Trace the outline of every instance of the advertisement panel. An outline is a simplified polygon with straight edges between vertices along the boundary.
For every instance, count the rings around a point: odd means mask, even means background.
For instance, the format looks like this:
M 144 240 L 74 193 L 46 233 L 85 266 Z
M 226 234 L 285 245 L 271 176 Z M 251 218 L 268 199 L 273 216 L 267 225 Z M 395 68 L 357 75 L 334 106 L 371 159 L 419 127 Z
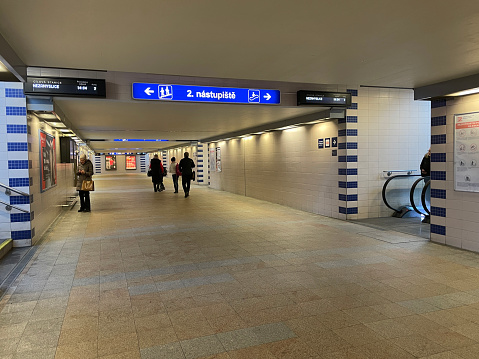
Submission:
M 42 130 L 39 130 L 40 158 L 40 162 L 41 192 L 45 191 L 57 184 L 56 161 L 56 144 L 55 137 L 47 133 Z
M 456 114 L 454 118 L 454 188 L 456 191 L 479 192 L 479 153 L 478 149 L 479 143 L 479 113 L 468 113 L 464 114 Z
M 136 162 L 136 155 L 126 155 L 126 162 L 125 160 L 126 166 L 126 170 L 136 170 L 137 167 Z
M 105 169 L 108 171 L 117 169 L 116 159 L 116 155 L 106 155 L 105 158 Z

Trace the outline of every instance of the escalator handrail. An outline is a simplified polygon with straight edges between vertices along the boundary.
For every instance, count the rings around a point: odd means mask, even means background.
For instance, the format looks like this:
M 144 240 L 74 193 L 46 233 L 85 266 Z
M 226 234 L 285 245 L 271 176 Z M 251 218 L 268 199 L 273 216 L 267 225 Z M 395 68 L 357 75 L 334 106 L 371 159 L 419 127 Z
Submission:
M 415 211 L 416 212 L 421 215 L 425 215 L 425 213 L 421 212 L 417 207 L 415 204 L 414 198 L 414 194 L 416 187 L 420 181 L 424 180 L 424 177 L 420 177 L 422 178 L 417 179 L 413 184 L 410 191 L 410 201 L 411 205 Z
M 393 208 L 387 201 L 386 198 L 386 188 L 390 181 L 394 179 L 394 178 L 403 177 L 413 177 L 420 176 L 420 174 L 410 174 L 408 175 L 396 175 L 391 177 L 387 179 L 383 186 L 382 192 L 382 196 L 384 204 L 389 208 L 395 211 L 396 212 L 400 212 L 400 210 L 398 209 Z
M 428 180 L 425 185 L 422 191 L 421 195 L 421 199 L 423 206 L 423 207 L 427 213 L 427 215 L 430 215 L 430 211 L 427 207 L 427 205 L 425 199 L 426 199 L 425 197 L 428 186 L 430 186 L 430 184 L 431 180 Z

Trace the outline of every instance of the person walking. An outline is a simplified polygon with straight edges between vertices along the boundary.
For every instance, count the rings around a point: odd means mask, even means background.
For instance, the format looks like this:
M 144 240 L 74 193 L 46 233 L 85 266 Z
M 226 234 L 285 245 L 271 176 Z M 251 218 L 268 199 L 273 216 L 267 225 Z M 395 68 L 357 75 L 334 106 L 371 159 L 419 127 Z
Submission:
M 193 170 L 192 170 L 195 166 L 194 162 L 193 160 L 189 158 L 189 154 L 190 153 L 186 152 L 184 153 L 184 157 L 179 163 L 179 171 L 181 172 L 182 176 L 182 184 L 186 199 L 189 195 L 190 189 L 190 183 L 192 179 L 193 175 Z
M 154 192 L 160 192 L 165 189 L 162 183 L 163 181 L 163 166 L 157 154 L 155 154 L 153 159 L 151 159 L 150 164 L 150 168 L 152 176 L 152 180 L 154 188 Z
M 178 164 L 175 157 L 172 157 L 169 169 L 170 174 L 171 173 L 175 191 L 174 193 L 178 193 L 178 178 L 180 174 L 178 167 Z
M 91 161 L 87 159 L 85 154 L 80 154 L 80 163 L 78 166 L 77 176 L 78 176 L 76 189 L 79 191 L 80 203 L 80 208 L 77 212 L 91 212 L 90 198 L 89 191 L 85 191 L 81 190 L 83 181 L 91 181 L 93 173 L 93 165 Z
M 420 164 L 421 176 L 424 177 L 424 184 L 428 184 L 426 183 L 430 181 L 430 177 L 431 155 L 431 148 L 429 148 L 428 152 L 425 154 Z M 427 188 L 425 195 L 425 200 L 426 204 L 430 206 L 430 190 L 431 186 L 429 185 Z M 422 219 L 422 223 L 430 223 L 430 215 L 426 214 L 423 220 Z

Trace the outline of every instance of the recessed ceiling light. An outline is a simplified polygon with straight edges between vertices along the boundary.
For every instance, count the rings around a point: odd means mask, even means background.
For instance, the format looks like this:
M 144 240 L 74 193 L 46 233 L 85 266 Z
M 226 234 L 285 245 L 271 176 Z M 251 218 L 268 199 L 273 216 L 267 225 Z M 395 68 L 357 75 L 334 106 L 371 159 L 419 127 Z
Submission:
M 57 122 L 43 121 L 47 124 L 52 127 L 57 128 L 66 128 L 66 125 L 61 122 Z

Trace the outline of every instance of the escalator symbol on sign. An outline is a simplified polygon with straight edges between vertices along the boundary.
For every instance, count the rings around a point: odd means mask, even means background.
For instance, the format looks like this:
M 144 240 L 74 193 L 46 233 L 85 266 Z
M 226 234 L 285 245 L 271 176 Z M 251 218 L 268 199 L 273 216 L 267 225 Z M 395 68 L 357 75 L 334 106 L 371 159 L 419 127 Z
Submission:
M 259 103 L 260 101 L 260 91 L 258 90 L 248 90 L 248 102 L 251 103 Z

